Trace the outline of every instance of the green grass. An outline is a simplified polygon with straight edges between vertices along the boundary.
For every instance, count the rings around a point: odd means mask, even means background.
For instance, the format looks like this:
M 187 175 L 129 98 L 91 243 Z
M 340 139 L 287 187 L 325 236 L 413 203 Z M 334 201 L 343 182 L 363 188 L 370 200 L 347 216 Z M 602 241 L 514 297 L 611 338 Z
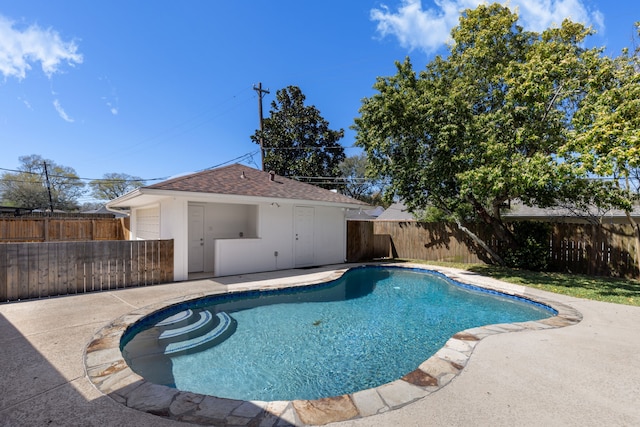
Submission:
M 594 300 L 627 305 L 640 306 L 640 280 L 600 277 L 562 273 L 538 272 L 479 264 L 469 264 L 415 260 L 403 260 L 428 265 L 435 265 L 463 269 L 511 283 L 517 284 L 565 295 Z

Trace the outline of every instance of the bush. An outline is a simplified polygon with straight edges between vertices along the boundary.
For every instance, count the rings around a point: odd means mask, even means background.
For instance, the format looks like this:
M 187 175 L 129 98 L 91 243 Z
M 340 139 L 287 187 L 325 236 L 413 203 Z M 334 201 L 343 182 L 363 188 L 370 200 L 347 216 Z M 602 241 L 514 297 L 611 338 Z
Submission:
M 546 271 L 549 263 L 550 243 L 550 238 L 551 226 L 547 223 L 529 221 L 513 222 L 512 230 L 515 237 L 516 245 L 514 248 L 507 248 L 503 257 L 508 267 L 517 268 L 521 268 L 534 271 Z

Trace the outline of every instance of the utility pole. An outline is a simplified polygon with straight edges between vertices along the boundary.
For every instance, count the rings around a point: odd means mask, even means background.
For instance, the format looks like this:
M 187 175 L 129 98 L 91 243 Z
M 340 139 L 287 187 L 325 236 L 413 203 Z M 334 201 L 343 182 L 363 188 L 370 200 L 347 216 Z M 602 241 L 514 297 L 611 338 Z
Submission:
M 268 89 L 266 90 L 262 89 L 262 84 L 260 81 L 257 86 L 254 84 L 253 88 L 258 94 L 259 119 L 259 129 L 262 134 L 264 129 L 263 122 L 263 110 L 262 106 L 263 94 L 268 94 L 270 93 Z M 264 158 L 265 154 L 264 149 L 264 143 L 261 135 L 259 140 L 260 144 L 261 160 L 261 165 L 263 172 L 265 169 Z
M 44 163 L 44 167 L 46 182 L 48 193 L 50 212 L 49 216 L 53 216 L 53 204 L 52 199 L 50 182 L 46 162 L 42 162 Z

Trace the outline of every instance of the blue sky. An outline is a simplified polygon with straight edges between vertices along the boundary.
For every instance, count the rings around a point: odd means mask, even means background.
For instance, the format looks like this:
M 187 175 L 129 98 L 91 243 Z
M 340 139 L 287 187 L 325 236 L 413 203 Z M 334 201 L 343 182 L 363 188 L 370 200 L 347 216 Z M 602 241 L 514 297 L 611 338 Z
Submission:
M 37 154 L 74 169 L 81 178 L 101 178 L 105 173 L 120 172 L 151 179 L 204 169 L 239 158 L 242 163 L 258 167 L 261 159 L 250 137 L 258 126 L 258 97 L 252 87 L 260 82 L 272 92 L 265 96 L 263 115 L 267 116 L 276 91 L 289 85 L 300 86 L 309 103 L 316 106 L 334 129 L 345 128 L 346 134 L 342 142 L 348 155 L 358 154 L 350 127 L 364 97 L 370 96 L 376 77 L 395 74 L 394 61 L 410 56 L 415 67 L 419 69 L 443 51 L 451 27 L 456 25 L 461 10 L 481 4 L 479 0 L 447 0 L 269 1 L 251 0 L 222 2 L 202 0 L 172 1 L 0 0 L 0 169 L 16 169 L 21 155 Z M 539 31 L 568 17 L 592 26 L 599 32 L 588 43 L 594 46 L 606 46 L 611 54 L 617 55 L 622 47 L 631 45 L 634 21 L 640 21 L 640 7 L 635 0 L 510 0 L 510 6 L 518 9 L 525 28 Z

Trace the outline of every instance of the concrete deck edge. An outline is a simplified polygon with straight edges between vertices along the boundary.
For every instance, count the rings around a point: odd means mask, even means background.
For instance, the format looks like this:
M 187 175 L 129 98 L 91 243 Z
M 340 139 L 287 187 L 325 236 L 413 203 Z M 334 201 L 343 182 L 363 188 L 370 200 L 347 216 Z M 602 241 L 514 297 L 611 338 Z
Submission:
M 447 385 L 464 369 L 477 343 L 487 336 L 510 332 L 531 331 L 569 326 L 579 323 L 582 319 L 581 313 L 569 306 L 531 289 L 488 278 L 460 270 L 408 263 L 384 263 L 384 266 L 393 266 L 439 272 L 458 282 L 526 299 L 549 306 L 557 311 L 557 315 L 537 321 L 482 326 L 461 331 L 452 336 L 443 347 L 416 369 L 400 379 L 378 387 L 346 395 L 313 400 L 277 401 L 270 402 L 233 400 L 187 392 L 148 382 L 129 368 L 120 351 L 120 340 L 126 329 L 144 317 L 168 306 L 207 296 L 263 289 L 281 289 L 293 286 L 280 284 L 241 288 L 226 292 L 222 291 L 194 294 L 151 305 L 123 315 L 100 330 L 85 348 L 84 358 L 86 375 L 98 390 L 118 402 L 131 408 L 178 421 L 205 424 L 273 426 L 292 425 L 301 426 L 318 425 L 375 415 L 402 407 L 423 398 Z M 303 284 L 308 285 L 335 280 L 343 275 L 348 268 L 336 270 L 324 279 Z

